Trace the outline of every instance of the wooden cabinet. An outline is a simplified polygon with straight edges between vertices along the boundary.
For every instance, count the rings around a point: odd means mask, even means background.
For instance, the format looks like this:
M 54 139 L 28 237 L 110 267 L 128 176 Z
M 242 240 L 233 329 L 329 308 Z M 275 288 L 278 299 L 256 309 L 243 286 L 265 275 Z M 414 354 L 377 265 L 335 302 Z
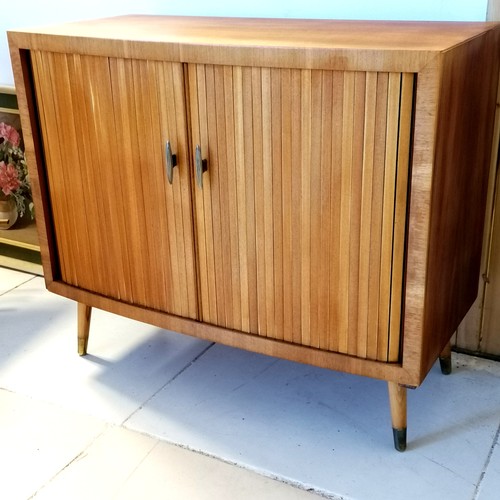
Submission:
M 8 33 L 38 211 L 38 224 L 47 288 L 79 302 L 79 350 L 85 354 L 92 307 L 97 307 L 188 334 L 268 354 L 388 381 L 396 448 L 404 449 L 406 441 L 406 387 L 417 387 L 441 353 L 447 371 L 449 339 L 473 301 L 476 294 L 499 68 L 500 25 L 481 23 L 397 23 L 127 16 L 42 29 Z

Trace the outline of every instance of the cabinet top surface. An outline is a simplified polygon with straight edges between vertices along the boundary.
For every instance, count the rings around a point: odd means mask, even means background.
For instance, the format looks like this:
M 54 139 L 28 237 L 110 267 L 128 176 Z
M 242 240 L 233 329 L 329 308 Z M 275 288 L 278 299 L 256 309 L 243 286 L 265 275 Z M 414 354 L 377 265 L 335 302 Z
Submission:
M 442 52 L 495 27 L 500 28 L 500 24 L 496 23 L 419 22 L 405 21 L 348 21 L 328 20 L 227 18 L 129 15 L 117 17 L 63 24 L 54 26 L 15 31 L 29 35 L 49 35 L 108 40 L 123 40 L 135 42 L 154 42 L 187 45 L 205 45 L 291 48 L 295 47 L 362 50 L 364 49 Z

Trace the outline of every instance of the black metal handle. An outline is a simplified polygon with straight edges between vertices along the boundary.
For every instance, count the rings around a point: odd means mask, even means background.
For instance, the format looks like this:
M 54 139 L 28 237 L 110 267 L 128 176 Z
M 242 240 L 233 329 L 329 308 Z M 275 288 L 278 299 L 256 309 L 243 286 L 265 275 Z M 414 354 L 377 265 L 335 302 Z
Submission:
M 177 164 L 177 158 L 175 154 L 172 154 L 172 150 L 171 148 L 170 141 L 166 141 L 166 158 L 167 178 L 169 183 L 172 184 L 173 180 L 173 169 Z
M 203 173 L 208 170 L 207 160 L 202 158 L 201 148 L 200 145 L 196 145 L 195 152 L 195 157 L 196 173 L 197 183 L 200 189 L 204 188 L 203 187 Z

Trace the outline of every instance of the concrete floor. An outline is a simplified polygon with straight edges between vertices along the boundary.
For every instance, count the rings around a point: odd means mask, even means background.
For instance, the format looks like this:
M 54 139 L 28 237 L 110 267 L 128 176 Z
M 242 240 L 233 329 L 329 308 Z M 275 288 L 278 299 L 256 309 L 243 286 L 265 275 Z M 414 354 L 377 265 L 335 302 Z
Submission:
M 42 278 L 0 267 L 0 499 L 232 499 L 277 499 L 296 500 L 322 498 L 368 500 L 412 499 L 497 500 L 500 496 L 500 364 L 453 353 L 453 375 L 443 376 L 436 365 L 420 388 L 408 394 L 408 450 L 400 454 L 393 449 L 385 382 L 315 368 L 213 344 L 94 310 L 88 356 L 80 358 L 76 353 L 76 304 L 46 291 Z

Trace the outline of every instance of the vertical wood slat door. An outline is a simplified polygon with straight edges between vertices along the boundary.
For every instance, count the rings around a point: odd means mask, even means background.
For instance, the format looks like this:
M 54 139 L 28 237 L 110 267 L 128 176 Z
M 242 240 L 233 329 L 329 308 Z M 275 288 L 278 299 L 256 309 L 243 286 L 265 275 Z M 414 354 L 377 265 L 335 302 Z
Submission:
M 184 87 L 182 66 L 177 64 L 32 51 L 32 65 L 40 119 L 61 280 L 78 287 L 131 303 L 192 318 L 197 316 L 196 284 L 188 160 Z M 169 186 L 165 171 L 165 143 L 171 141 L 173 152 L 177 154 L 179 166 L 174 169 L 174 182 Z
M 200 65 L 188 65 L 188 76 L 193 148 L 198 143 L 209 168 L 203 176 L 203 188 L 195 187 L 195 207 L 202 321 L 267 337 L 380 361 L 398 361 L 400 354 L 400 326 L 403 286 L 403 268 L 414 78 L 412 74 L 350 72 Z

